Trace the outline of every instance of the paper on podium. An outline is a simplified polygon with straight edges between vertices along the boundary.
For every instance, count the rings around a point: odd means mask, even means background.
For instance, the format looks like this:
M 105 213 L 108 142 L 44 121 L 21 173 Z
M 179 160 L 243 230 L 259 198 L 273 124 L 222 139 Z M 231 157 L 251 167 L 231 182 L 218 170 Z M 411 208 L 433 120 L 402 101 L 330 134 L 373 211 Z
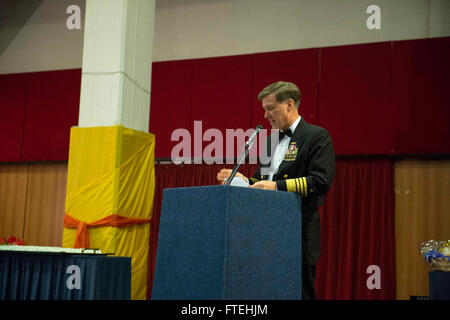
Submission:
M 249 185 L 249 183 L 247 181 L 240 177 L 235 176 L 231 182 L 230 185 L 233 186 L 244 187 L 248 187 Z

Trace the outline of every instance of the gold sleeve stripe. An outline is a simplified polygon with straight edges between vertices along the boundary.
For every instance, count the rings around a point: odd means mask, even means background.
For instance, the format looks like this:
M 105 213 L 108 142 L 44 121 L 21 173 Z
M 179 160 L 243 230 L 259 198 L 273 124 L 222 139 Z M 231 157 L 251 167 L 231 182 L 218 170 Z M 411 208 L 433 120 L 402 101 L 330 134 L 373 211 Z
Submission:
M 286 179 L 286 190 L 290 192 L 294 192 L 299 193 L 306 198 L 308 194 L 307 186 L 307 182 L 305 177 L 301 177 L 301 178 L 290 179 Z
M 309 196 L 308 195 L 307 186 L 307 182 L 305 177 L 301 178 L 303 179 L 305 188 L 304 187 L 305 193 L 305 197 Z
M 296 192 L 296 187 L 295 180 L 293 179 L 289 179 L 287 180 L 286 181 L 286 185 L 287 191 L 292 192 Z

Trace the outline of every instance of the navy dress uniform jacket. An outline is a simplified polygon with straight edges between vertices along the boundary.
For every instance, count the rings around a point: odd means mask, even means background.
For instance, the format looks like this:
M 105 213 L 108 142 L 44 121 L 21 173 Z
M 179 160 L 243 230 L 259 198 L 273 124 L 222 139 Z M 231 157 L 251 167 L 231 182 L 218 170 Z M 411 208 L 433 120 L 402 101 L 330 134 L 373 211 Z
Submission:
M 318 211 L 318 207 L 323 204 L 323 200 L 324 196 L 331 187 L 335 174 L 335 156 L 331 138 L 328 132 L 323 128 L 308 123 L 302 118 L 295 130 L 290 140 L 288 149 L 281 164 L 271 180 L 276 182 L 278 191 L 286 191 L 299 193 L 302 197 L 302 226 L 304 258 L 303 264 L 315 264 L 319 258 L 320 252 L 320 219 Z M 260 180 L 267 180 L 269 176 L 262 174 L 261 168 L 270 168 L 270 163 L 265 165 L 260 164 L 253 177 L 249 179 L 250 185 Z M 271 136 L 269 136 L 266 143 L 267 155 L 271 156 L 270 146 Z

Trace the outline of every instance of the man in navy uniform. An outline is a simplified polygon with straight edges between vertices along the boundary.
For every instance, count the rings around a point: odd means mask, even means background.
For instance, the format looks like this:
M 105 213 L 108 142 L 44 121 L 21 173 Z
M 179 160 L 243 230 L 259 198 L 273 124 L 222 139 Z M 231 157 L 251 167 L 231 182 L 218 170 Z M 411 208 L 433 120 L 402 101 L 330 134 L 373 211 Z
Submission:
M 318 211 L 318 207 L 323 204 L 323 197 L 331 187 L 335 172 L 335 157 L 331 137 L 325 129 L 308 123 L 299 115 L 298 110 L 301 95 L 297 86 L 293 83 L 278 81 L 266 87 L 259 93 L 258 98 L 265 112 L 264 116 L 270 123 L 273 129 L 279 129 L 279 142 L 275 147 L 274 152 L 270 152 L 271 136 L 268 137 L 266 145 L 271 156 L 270 164 L 264 165 L 260 164 L 253 177 L 248 179 L 240 173 L 235 174 L 249 182 L 250 187 L 271 190 L 295 192 L 302 196 L 302 296 L 304 300 L 316 299 L 314 287 L 316 268 L 316 264 L 320 255 L 320 219 Z M 231 169 L 223 169 L 216 175 L 219 181 L 225 181 L 231 173 Z

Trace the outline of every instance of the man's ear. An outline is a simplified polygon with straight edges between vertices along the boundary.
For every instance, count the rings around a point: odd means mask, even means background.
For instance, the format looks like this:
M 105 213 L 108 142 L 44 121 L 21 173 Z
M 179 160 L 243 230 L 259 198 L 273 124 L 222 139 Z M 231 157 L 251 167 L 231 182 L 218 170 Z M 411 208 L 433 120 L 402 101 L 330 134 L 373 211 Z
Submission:
M 295 110 L 295 105 L 293 99 L 288 99 L 288 100 L 287 102 L 289 111 L 293 110 L 294 108 Z

